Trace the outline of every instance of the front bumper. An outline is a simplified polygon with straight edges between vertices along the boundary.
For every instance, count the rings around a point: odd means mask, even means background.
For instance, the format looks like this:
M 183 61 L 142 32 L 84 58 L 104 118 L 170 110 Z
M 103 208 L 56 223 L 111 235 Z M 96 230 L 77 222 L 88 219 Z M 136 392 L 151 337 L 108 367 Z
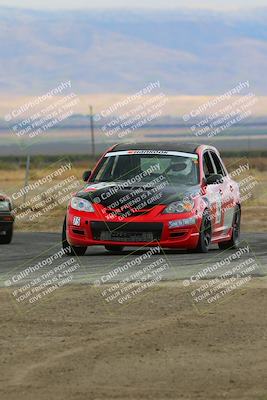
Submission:
M 195 212 L 180 214 L 162 214 L 163 206 L 157 206 L 152 212 L 134 217 L 130 217 L 122 219 L 115 216 L 112 220 L 104 218 L 102 213 L 97 212 L 93 213 L 80 212 L 71 208 L 68 209 L 67 218 L 67 238 L 69 243 L 74 246 L 110 245 L 127 246 L 148 246 L 150 247 L 159 245 L 164 248 L 172 248 L 191 249 L 196 248 L 198 241 L 201 222 L 201 218 L 197 217 Z M 195 217 L 195 223 L 187 226 L 169 228 L 169 222 L 175 220 L 191 218 Z
M 4 234 L 12 229 L 14 221 L 14 217 L 9 213 L 2 212 L 1 214 L 0 212 L 0 235 L 3 234 Z

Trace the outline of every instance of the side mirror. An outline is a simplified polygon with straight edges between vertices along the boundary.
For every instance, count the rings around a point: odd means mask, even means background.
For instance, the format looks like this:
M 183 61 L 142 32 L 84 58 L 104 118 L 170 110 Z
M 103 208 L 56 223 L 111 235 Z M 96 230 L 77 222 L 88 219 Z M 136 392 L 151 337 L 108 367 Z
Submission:
M 88 170 L 84 172 L 82 176 L 82 178 L 84 182 L 87 182 L 91 175 L 91 172 L 92 171 Z
M 206 179 L 206 184 L 209 185 L 214 184 L 218 184 L 223 182 L 223 176 L 220 174 L 211 174 L 213 175 L 209 175 Z

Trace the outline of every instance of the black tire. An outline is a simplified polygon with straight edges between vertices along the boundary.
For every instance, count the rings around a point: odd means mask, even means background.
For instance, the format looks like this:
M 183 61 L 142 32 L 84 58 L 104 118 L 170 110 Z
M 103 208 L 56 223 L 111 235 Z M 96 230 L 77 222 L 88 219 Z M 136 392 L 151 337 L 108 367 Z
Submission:
M 201 253 L 208 253 L 211 242 L 212 233 L 211 224 L 211 219 L 209 214 L 208 211 L 204 211 L 200 230 L 199 235 L 199 239 L 198 244 L 195 250 L 196 252 Z
M 62 247 L 64 250 L 66 255 L 69 256 L 82 256 L 86 253 L 87 247 L 88 246 L 79 247 L 70 245 L 67 240 L 66 229 L 66 216 L 63 223 L 62 234 Z
M 13 225 L 11 228 L 6 231 L 6 235 L 2 236 L 0 236 L 0 244 L 10 244 L 12 240 L 13 234 Z
M 109 252 L 120 253 L 122 252 L 124 248 L 123 246 L 109 245 L 105 245 L 106 250 L 111 251 Z
M 240 235 L 241 215 L 241 210 L 240 206 L 236 206 L 234 214 L 233 221 L 232 225 L 233 229 L 232 235 L 230 240 L 221 242 L 218 243 L 219 249 L 223 250 L 232 249 L 236 249 L 239 247 L 240 241 Z

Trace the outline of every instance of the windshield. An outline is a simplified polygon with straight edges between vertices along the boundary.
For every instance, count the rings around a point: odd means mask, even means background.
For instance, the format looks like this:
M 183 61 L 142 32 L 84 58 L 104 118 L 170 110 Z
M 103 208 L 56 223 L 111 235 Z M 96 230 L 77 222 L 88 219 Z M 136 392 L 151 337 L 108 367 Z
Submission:
M 132 180 L 136 180 L 141 184 L 145 184 L 160 176 L 164 176 L 168 183 L 173 186 L 180 184 L 189 185 L 197 185 L 199 181 L 198 162 L 198 156 L 195 154 L 189 154 L 177 152 L 164 152 L 167 154 L 158 154 L 151 151 L 147 155 L 148 151 L 127 151 L 122 151 L 120 152 L 111 152 L 106 154 L 99 166 L 92 180 L 94 182 L 114 182 Z
M 10 209 L 10 203 L 8 201 L 4 200 L 0 200 L 0 211 L 9 211 Z

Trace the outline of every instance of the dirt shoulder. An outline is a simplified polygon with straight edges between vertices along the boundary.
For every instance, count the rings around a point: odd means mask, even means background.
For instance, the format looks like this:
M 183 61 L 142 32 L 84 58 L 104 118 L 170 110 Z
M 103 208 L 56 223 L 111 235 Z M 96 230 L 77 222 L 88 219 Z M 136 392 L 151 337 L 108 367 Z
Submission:
M 199 315 L 193 307 L 185 290 L 179 282 L 163 283 L 148 296 L 143 296 L 141 300 L 111 312 L 92 286 L 70 286 L 53 294 L 51 300 L 25 314 L 16 312 L 7 289 L 0 289 L 1 326 L 0 333 L 1 353 L 0 400 L 107 399 L 191 399 L 206 400 L 222 399 L 263 400 L 267 398 L 267 356 L 266 335 L 267 279 L 255 279 L 246 289 L 230 300 L 211 309 L 204 315 Z

